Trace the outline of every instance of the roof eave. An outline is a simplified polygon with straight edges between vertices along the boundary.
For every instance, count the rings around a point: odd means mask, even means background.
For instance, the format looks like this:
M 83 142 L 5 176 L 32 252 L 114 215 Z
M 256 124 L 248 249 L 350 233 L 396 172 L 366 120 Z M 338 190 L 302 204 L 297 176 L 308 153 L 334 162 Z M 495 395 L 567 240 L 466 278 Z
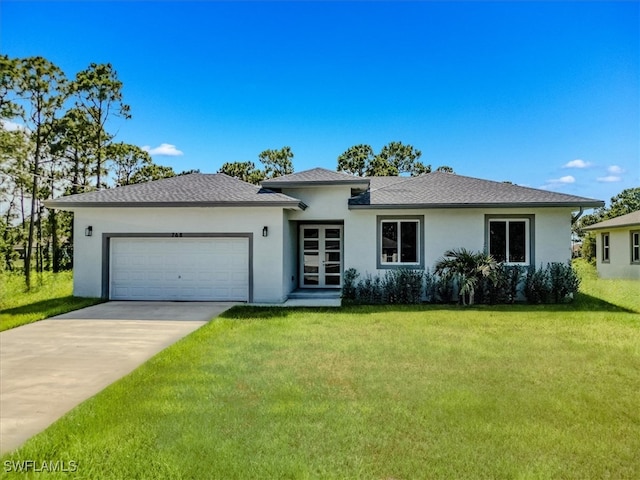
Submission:
M 600 226 L 594 225 L 582 228 L 582 230 L 587 231 L 610 230 L 621 228 L 640 227 L 640 223 L 636 222 L 632 222 L 628 223 L 612 225 L 608 225 Z
M 262 186 L 266 188 L 295 188 L 317 186 L 369 186 L 369 179 L 363 179 L 361 180 L 339 180 L 329 181 L 325 180 L 317 181 L 295 181 L 275 182 L 263 183 Z
M 197 208 L 214 207 L 280 207 L 298 210 L 305 210 L 308 206 L 300 201 L 262 201 L 258 202 L 250 201 L 232 202 L 234 201 L 224 202 L 74 202 L 70 201 L 66 202 L 57 202 L 53 200 L 43 202 L 47 208 L 65 209 L 82 208 L 147 208 L 154 207 L 158 208 L 177 207 L 193 207 Z
M 351 204 L 347 205 L 349 209 L 442 209 L 465 208 L 527 208 L 550 207 L 563 207 L 576 209 L 579 208 L 594 208 L 604 206 L 604 202 L 598 201 L 589 201 L 587 202 L 519 202 L 497 203 L 437 203 L 393 204 L 363 204 L 365 205 Z

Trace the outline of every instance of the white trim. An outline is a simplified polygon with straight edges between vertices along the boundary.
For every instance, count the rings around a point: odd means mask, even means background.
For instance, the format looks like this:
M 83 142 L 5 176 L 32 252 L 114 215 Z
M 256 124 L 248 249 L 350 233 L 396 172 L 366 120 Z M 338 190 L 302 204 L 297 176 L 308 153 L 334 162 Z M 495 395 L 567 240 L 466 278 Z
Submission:
M 299 277 L 299 288 L 337 289 L 342 287 L 344 258 L 344 232 L 342 224 L 299 224 L 299 262 L 300 266 Z M 317 272 L 318 281 L 318 285 L 308 285 L 304 283 L 305 275 L 310 275 L 305 273 L 304 268 L 304 255 L 305 251 L 304 244 L 305 239 L 303 233 L 305 229 L 318 229 L 318 274 Z M 322 254 L 330 253 L 333 251 L 326 251 L 324 242 L 327 240 L 325 233 L 327 229 L 339 229 L 339 236 L 338 240 L 340 245 L 339 252 L 340 259 L 339 262 L 339 273 L 325 273 L 325 266 L 327 261 L 320 258 Z M 326 284 L 326 276 L 334 277 L 338 277 L 339 281 L 337 285 Z M 328 239 L 332 241 L 337 239 Z
M 498 222 L 502 222 L 506 223 L 505 234 L 505 246 L 506 248 L 504 265 L 529 265 L 531 256 L 530 233 L 530 219 L 525 217 L 500 217 L 498 218 L 489 218 L 488 251 L 491 252 L 491 223 Z M 509 262 L 509 258 L 510 254 L 509 249 L 509 222 L 525 222 L 525 232 L 524 236 L 525 242 L 525 260 L 522 262 Z
M 602 246 L 601 247 L 601 263 L 610 263 L 611 257 L 611 238 L 609 232 L 602 232 L 601 235 Z
M 380 264 L 385 266 L 394 265 L 394 266 L 401 265 L 413 266 L 420 265 L 421 252 L 420 251 L 420 234 L 421 236 L 420 227 L 420 219 L 397 218 L 399 219 L 390 218 L 388 219 L 380 219 L 379 235 L 380 241 L 380 249 L 377 253 L 380 259 Z M 416 237 L 415 241 L 416 257 L 416 262 L 386 261 L 382 261 L 384 248 L 383 244 L 384 240 L 383 233 L 383 223 L 395 223 L 397 227 L 398 242 L 396 250 L 397 251 L 396 256 L 399 256 L 402 250 L 401 239 L 402 237 L 400 223 L 416 223 Z

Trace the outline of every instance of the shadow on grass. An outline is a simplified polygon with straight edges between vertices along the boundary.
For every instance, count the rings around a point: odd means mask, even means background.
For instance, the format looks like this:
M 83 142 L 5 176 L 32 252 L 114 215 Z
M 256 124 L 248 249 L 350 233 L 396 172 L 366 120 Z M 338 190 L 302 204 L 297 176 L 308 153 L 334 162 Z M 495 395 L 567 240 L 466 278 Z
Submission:
M 453 304 L 390 305 L 346 305 L 340 308 L 312 307 L 284 307 L 236 306 L 220 315 L 220 318 L 239 320 L 246 319 L 262 319 L 285 318 L 294 313 L 298 313 L 302 311 L 334 313 L 353 311 L 359 313 L 376 313 L 382 311 L 426 312 L 433 311 L 466 311 L 471 310 L 509 312 L 603 312 L 622 313 L 640 313 L 640 309 L 636 310 L 613 304 L 602 299 L 583 293 L 578 293 L 575 299 L 571 302 L 559 304 L 529 304 L 525 303 L 490 305 L 481 305 L 465 306 Z
M 339 312 L 343 309 L 334 307 L 300 307 L 266 306 L 250 306 L 238 305 L 220 314 L 217 318 L 237 320 L 250 319 L 262 319 L 285 318 L 294 313 L 298 313 L 302 311 L 306 311 L 318 313 L 319 312 L 334 313 Z
M 54 315 L 96 304 L 103 301 L 97 298 L 81 297 L 76 297 L 69 295 L 67 296 L 44 300 L 16 307 L 0 310 L 0 314 L 13 315 L 23 315 L 42 314 L 48 316 Z

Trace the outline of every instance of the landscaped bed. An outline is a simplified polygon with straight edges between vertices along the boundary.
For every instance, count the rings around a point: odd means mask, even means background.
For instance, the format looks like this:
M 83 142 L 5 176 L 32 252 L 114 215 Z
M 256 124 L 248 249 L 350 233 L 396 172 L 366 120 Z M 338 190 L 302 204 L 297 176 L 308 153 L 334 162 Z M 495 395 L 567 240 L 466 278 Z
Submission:
M 637 298 L 599 298 L 595 286 L 601 282 L 591 277 L 584 281 L 587 290 L 571 305 L 477 307 L 431 306 L 401 307 L 355 307 L 338 310 L 302 310 L 238 307 L 169 348 L 128 376 L 77 408 L 3 460 L 4 471 L 23 462 L 74 462 L 73 478 L 503 478 L 639 478 L 640 472 L 640 309 Z M 69 478 L 70 473 L 45 474 L 47 478 Z

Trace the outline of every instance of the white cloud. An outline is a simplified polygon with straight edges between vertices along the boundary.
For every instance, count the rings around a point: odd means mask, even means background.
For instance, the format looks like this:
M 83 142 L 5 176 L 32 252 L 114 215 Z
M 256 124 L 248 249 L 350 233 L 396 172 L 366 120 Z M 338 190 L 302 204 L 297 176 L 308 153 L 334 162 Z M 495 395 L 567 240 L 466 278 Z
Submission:
M 163 143 L 157 147 L 153 148 L 149 146 L 144 146 L 140 148 L 146 151 L 151 155 L 164 156 L 179 156 L 183 155 L 183 152 L 179 150 L 172 144 Z
M 584 160 L 580 159 L 577 159 L 570 161 L 562 167 L 565 168 L 586 168 L 592 165 L 591 164 L 590 162 L 585 162 Z
M 614 175 L 618 175 L 624 172 L 624 168 L 623 170 L 620 166 L 614 165 L 610 165 L 607 170 L 610 174 Z
M 598 182 L 608 183 L 619 182 L 622 180 L 620 176 L 614 175 L 610 175 L 608 176 L 596 178 Z
M 555 179 L 549 179 L 546 184 L 538 188 L 545 190 L 553 190 L 558 188 L 564 185 L 571 184 L 575 183 L 575 179 L 572 175 L 568 175 Z
M 570 184 L 575 183 L 575 179 L 572 175 L 569 175 L 558 178 L 559 179 L 554 179 L 548 180 L 548 183 L 553 184 Z

